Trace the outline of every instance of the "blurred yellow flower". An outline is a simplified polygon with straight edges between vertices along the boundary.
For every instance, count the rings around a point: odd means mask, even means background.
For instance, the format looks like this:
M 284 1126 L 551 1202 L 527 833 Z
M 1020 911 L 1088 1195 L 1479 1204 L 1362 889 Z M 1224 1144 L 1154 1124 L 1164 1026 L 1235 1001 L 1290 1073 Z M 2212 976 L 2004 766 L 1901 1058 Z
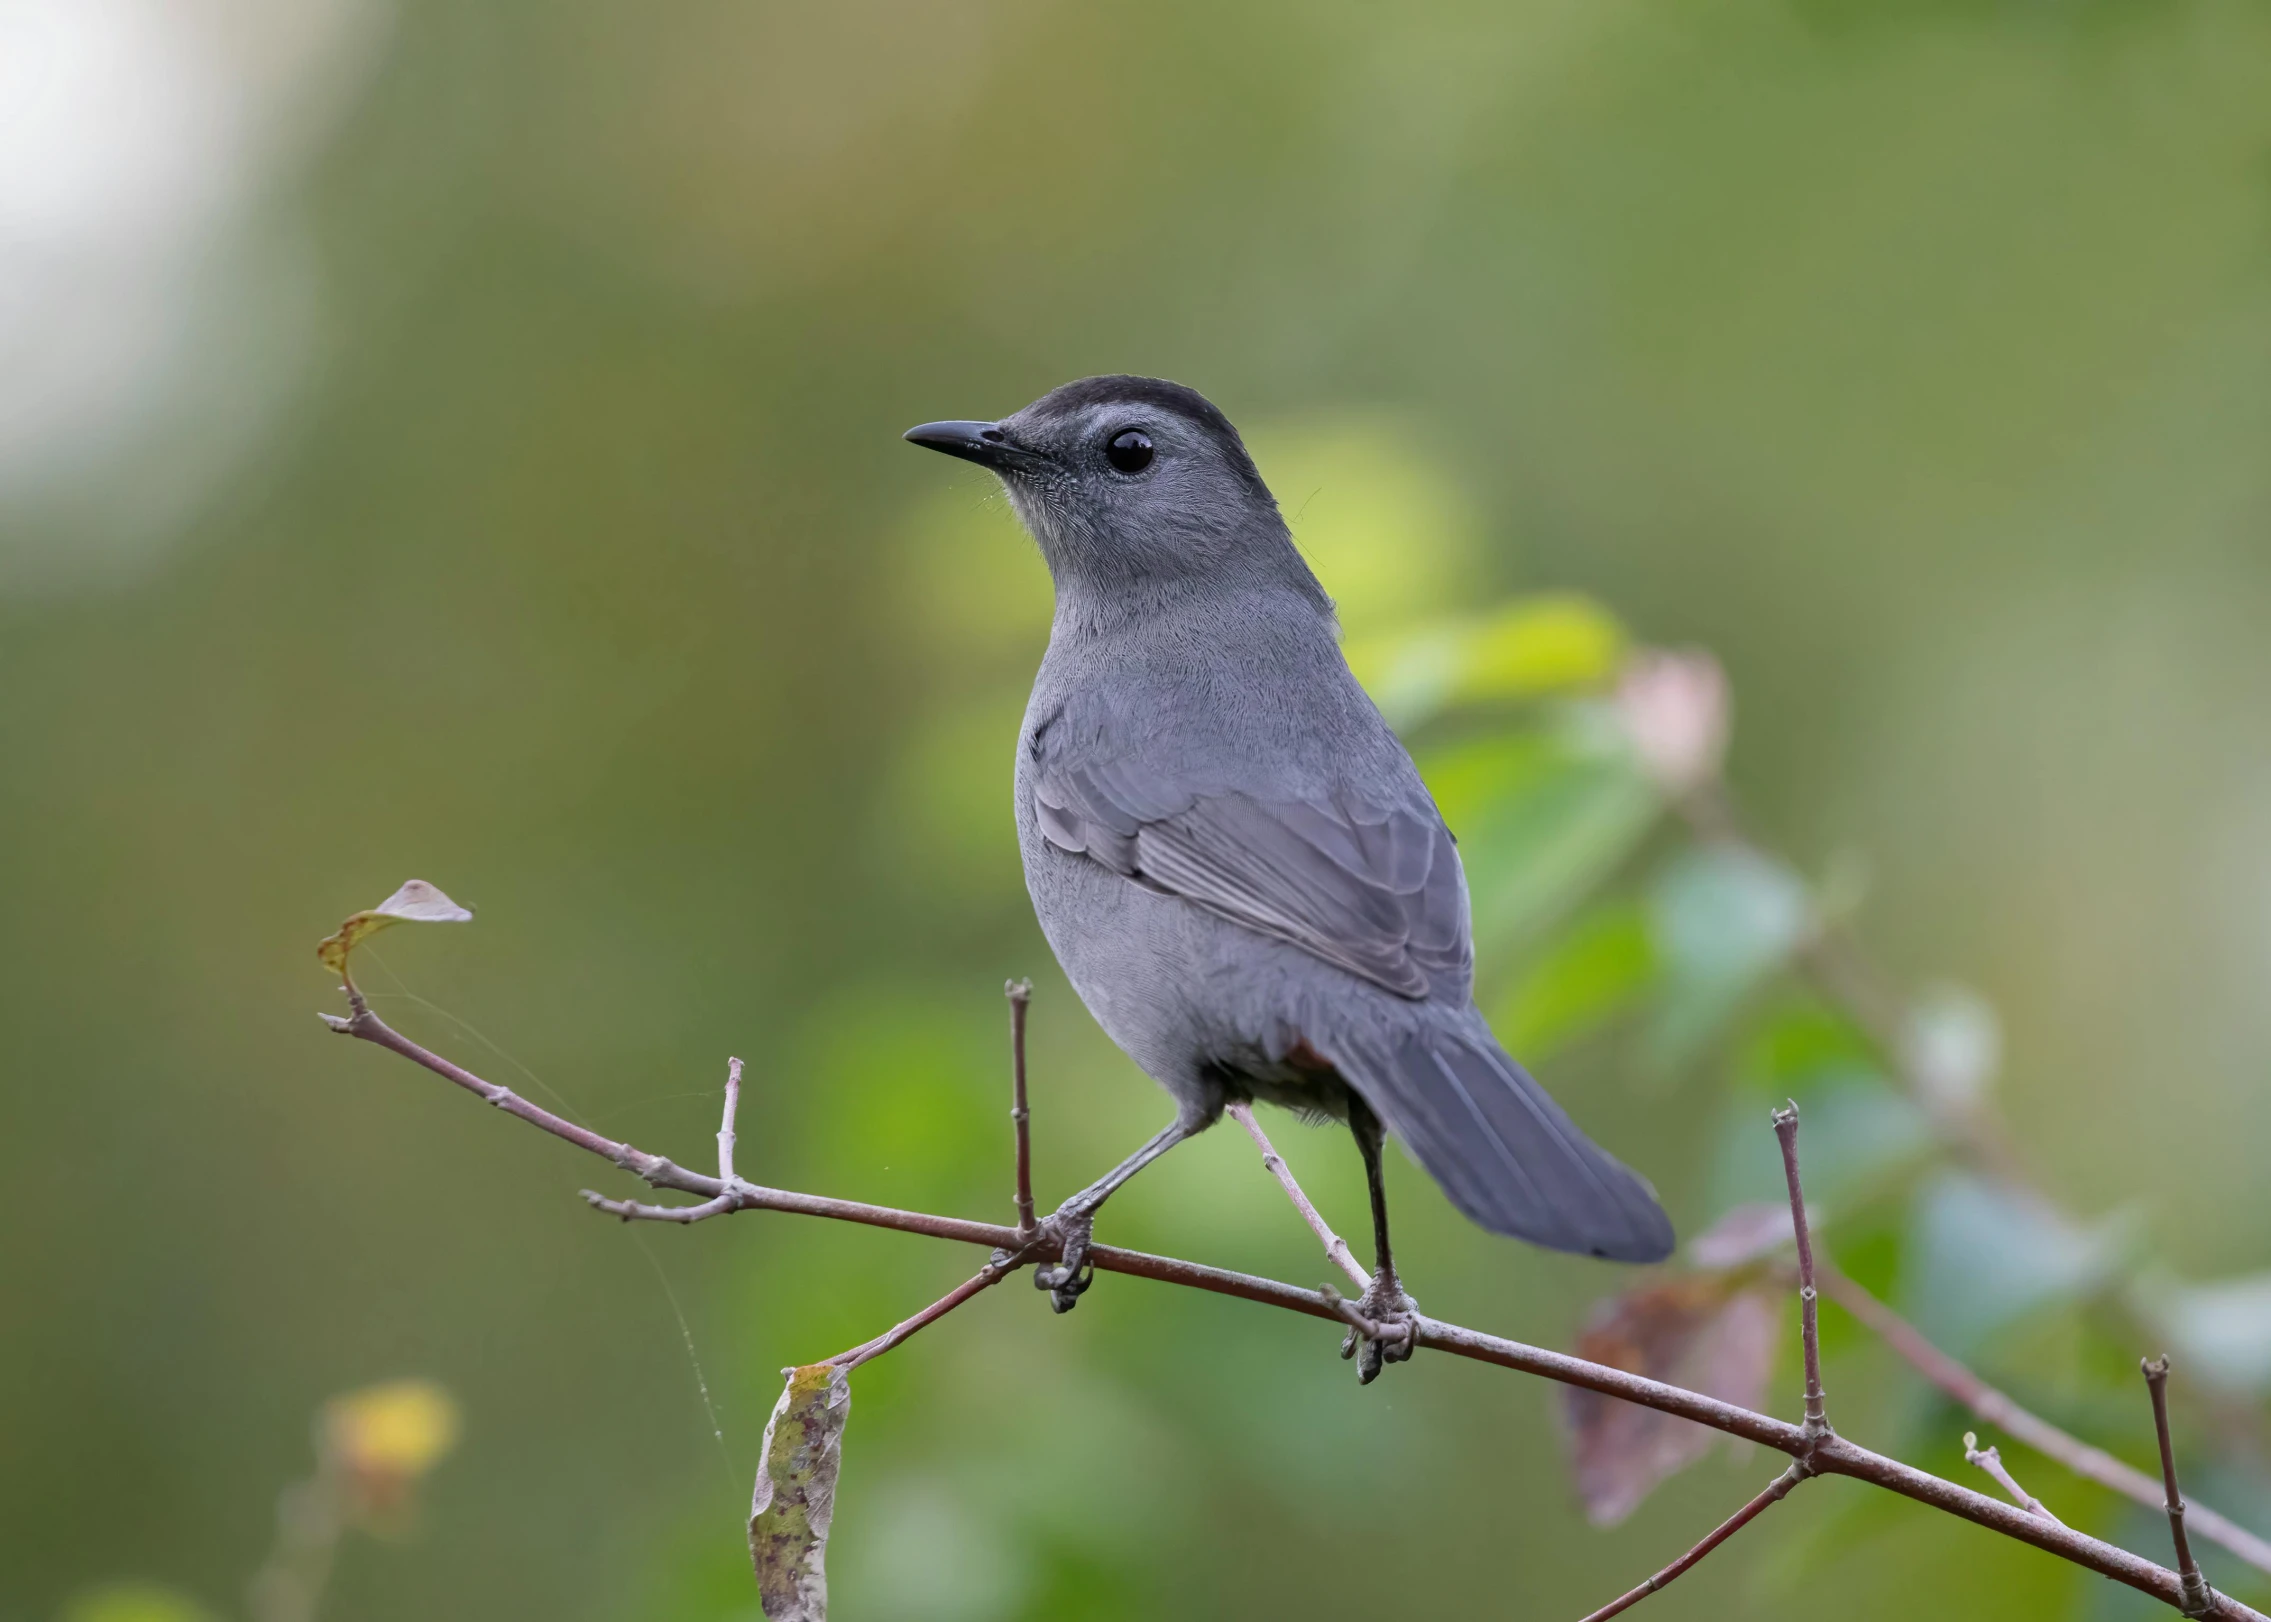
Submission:
M 400 1506 L 415 1483 L 454 1447 L 460 1429 L 457 1407 L 446 1390 L 432 1381 L 409 1379 L 371 1385 L 333 1398 L 323 1409 L 321 1438 L 326 1464 L 346 1480 L 355 1509 L 367 1515 L 388 1512 Z

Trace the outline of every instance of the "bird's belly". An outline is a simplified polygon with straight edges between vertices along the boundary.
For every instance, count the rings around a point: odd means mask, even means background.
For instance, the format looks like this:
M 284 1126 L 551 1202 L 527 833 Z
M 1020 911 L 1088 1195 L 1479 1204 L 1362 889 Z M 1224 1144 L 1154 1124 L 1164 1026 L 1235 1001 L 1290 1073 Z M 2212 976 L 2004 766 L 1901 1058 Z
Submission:
M 1347 1091 L 1329 1066 L 1302 1051 L 1305 1004 L 1314 1003 L 1319 981 L 1343 978 L 1305 953 L 1218 916 L 1179 897 L 1151 890 L 1084 857 L 1058 849 L 1034 832 L 1023 842 L 1028 885 L 1043 932 L 1081 1000 L 1109 1036 L 1171 1094 L 1216 1108 L 1227 1098 L 1252 1097 L 1316 1116 L 1345 1117 Z

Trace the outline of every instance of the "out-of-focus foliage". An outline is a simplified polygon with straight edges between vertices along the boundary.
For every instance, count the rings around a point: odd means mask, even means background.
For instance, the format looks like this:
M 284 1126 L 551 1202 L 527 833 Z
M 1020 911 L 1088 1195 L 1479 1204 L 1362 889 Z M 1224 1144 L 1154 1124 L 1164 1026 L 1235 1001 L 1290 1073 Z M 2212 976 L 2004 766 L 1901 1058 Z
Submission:
M 1784 1291 L 1754 1271 L 1750 1277 L 1710 1272 L 1651 1284 L 1600 1303 L 1575 1341 L 1575 1350 L 1583 1357 L 1750 1408 L 1762 1402 L 1783 1315 Z M 1666 1477 L 1698 1461 L 1724 1439 L 1719 1434 L 1671 1416 L 1574 1387 L 1561 1392 L 1577 1488 L 1595 1525 L 1622 1522 Z
M 350 1528 L 385 1538 L 401 1538 L 414 1522 L 416 1488 L 457 1444 L 460 1417 L 450 1393 L 433 1381 L 404 1378 L 335 1395 L 321 1407 L 316 1422 L 316 1466 L 312 1475 L 285 1488 L 276 1503 L 274 1540 L 248 1586 L 251 1622 L 314 1622 L 338 1562 L 342 1535 Z M 64 1607 L 57 1622 L 213 1622 L 213 1612 L 174 1589 L 143 1583 L 113 1583 L 80 1592 Z M 415 907 L 427 899 L 413 893 L 414 880 L 392 899 Z
M 305 1418 L 338 1383 L 430 1368 L 477 1418 L 405 1553 L 347 1554 L 324 1601 L 336 1622 L 466 1614 L 746 1622 L 755 1600 L 739 1533 L 776 1370 L 860 1341 L 968 1274 L 941 1245 L 781 1218 L 648 1233 L 594 1220 L 573 1193 L 604 1170 L 317 1024 L 304 941 L 413 871 L 482 901 L 482 930 L 395 930 L 356 949 L 356 980 L 403 1029 L 599 1128 L 681 1157 L 707 1148 L 724 1055 L 749 1056 L 740 1150 L 748 1176 L 900 1204 L 1007 1215 L 1000 981 L 1033 972 L 1035 1141 L 1044 1202 L 1081 1185 L 1164 1119 L 1163 1102 L 1086 1020 L 1030 921 L 1008 825 L 1008 759 L 1049 610 L 1041 568 L 987 480 L 898 443 L 909 422 L 1005 412 L 1077 373 L 1132 368 L 1200 385 L 1245 429 L 1366 662 L 1410 640 L 1439 650 L 1409 714 L 1475 878 L 1484 1007 L 1585 1128 L 1656 1182 L 1684 1235 L 1780 1188 L 1764 1112 L 1797 1096 L 1826 1245 L 1853 1278 L 1916 1313 L 1928 1192 L 1981 1172 L 1941 1146 L 1966 1109 L 1991 1109 L 2080 1256 L 2073 1289 L 1978 1332 L 1981 1371 L 2064 1425 L 2147 1461 L 2134 1361 L 2166 1328 L 2191 1491 L 2267 1528 L 2250 1284 L 2271 1264 L 2271 1016 L 2269 551 L 2271 18 L 2251 0 L 2122 6 L 1829 0 L 1370 8 L 897 4 L 56 0 L 0 12 L 0 470 L 0 974 L 13 1210 L 0 1291 L 26 1308 L 0 1346 L 0 1614 L 49 1618 L 105 1573 L 146 1572 L 225 1600 L 262 1555 L 274 1485 L 305 1472 Z M 828 1565 L 839 1613 L 924 1621 L 1587 1611 L 1757 1488 L 1758 1466 L 1705 1458 L 1598 1532 L 1558 1461 L 1551 1393 L 1422 1358 L 1360 1394 L 1320 1325 L 1108 1279 L 1068 1317 L 1004 1288 L 865 1369 Z M 1827 1585 L 1856 1619 L 1963 1616 L 2112 1616 L 2097 1584 L 1901 1505 L 1802 1495 L 1648 1606 L 1662 1617 L 1811 1617 Z M 1667 789 L 1712 743 L 1692 686 L 1636 727 L 1636 641 L 1723 659 L 1735 789 L 1813 919 L 1854 926 L 1904 982 L 1969 986 L 1996 1027 L 1934 1002 L 1890 1054 L 1761 958 L 1787 884 L 1687 887 Z M 1632 1275 L 1482 1237 L 1396 1160 L 1399 1255 L 1429 1311 L 1560 1346 Z M 1209 1134 L 1115 1199 L 1106 1238 L 1312 1281 L 1321 1263 L 1244 1145 Z M 1829 1386 L 1840 1428 L 1958 1476 L 1965 1427 L 1831 1309 Z M 2166 1533 L 2006 1446 L 2014 1472 L 2063 1515 L 2159 1555 Z M 1335 1225 L 1362 1232 L 1360 1167 L 1339 1137 L 1278 1139 Z M 1751 895 L 1721 929 L 1747 972 L 1675 957 L 1660 927 L 1697 896 Z M 1531 616 L 1580 631 L 1455 682 L 1482 628 Z M 1795 1412 L 1787 1319 L 1767 1403 Z
M 212 1622 L 212 1614 L 194 1601 L 170 1589 L 151 1584 L 121 1583 L 106 1585 L 74 1596 L 61 1612 L 59 1622 Z
M 1516 600 L 1490 615 L 1433 626 L 1421 632 L 1350 641 L 1349 663 L 1391 721 L 1402 728 L 1414 727 L 1455 704 L 1498 699 L 1520 699 L 1600 687 L 1618 672 L 1623 634 L 1613 619 L 1584 598 L 1559 596 Z
M 320 1432 L 321 1468 L 340 1480 L 347 1517 L 365 1530 L 384 1531 L 401 1526 L 420 1482 L 457 1444 L 460 1426 L 456 1405 L 445 1389 L 427 1380 L 400 1380 L 367 1387 L 335 1397 L 324 1407 Z

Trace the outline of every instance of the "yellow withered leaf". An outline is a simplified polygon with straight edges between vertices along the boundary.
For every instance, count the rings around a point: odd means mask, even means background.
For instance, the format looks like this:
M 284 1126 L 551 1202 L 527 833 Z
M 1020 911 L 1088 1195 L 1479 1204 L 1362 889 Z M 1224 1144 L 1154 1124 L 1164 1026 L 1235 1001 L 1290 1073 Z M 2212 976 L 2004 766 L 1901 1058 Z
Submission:
M 320 962 L 344 978 L 350 953 L 365 937 L 400 922 L 469 922 L 474 914 L 428 882 L 412 878 L 374 909 L 354 914 L 344 921 L 337 932 L 320 943 L 317 950 Z

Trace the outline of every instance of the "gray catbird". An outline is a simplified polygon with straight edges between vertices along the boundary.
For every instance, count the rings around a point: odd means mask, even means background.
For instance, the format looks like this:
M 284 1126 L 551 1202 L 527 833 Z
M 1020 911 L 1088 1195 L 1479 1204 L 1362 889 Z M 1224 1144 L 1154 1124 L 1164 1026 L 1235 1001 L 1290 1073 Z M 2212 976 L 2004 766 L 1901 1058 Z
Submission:
M 1017 742 L 1013 795 L 1025 873 L 1040 924 L 1076 991 L 1107 1033 L 1177 1101 L 1176 1120 L 1049 1219 L 1064 1251 L 1036 1280 L 1065 1311 L 1089 1283 L 1084 1263 L 1095 1211 L 1117 1186 L 1240 1099 L 1346 1120 L 1365 1159 L 1372 1205 L 1377 1271 L 1360 1307 L 1375 1322 L 1405 1329 L 1413 1319 L 1391 1257 L 1380 1156 L 1383 1122 L 1475 1223 L 1548 1247 L 1628 1261 L 1658 1261 L 1673 1248 L 1672 1226 L 1645 1181 L 1589 1141 L 1497 1041 L 1473 1003 L 1468 894 L 1456 846 L 1412 762 L 1342 658 L 1332 603 L 1298 553 L 1272 496 L 1227 417 L 1194 390 L 1158 379 L 1109 375 L 1069 383 L 1000 422 L 944 421 L 909 429 L 906 439 L 993 470 L 1044 555 L 1056 588 L 1052 632 Z M 1409 1334 L 1363 1342 L 1362 1379 L 1410 1352 Z

